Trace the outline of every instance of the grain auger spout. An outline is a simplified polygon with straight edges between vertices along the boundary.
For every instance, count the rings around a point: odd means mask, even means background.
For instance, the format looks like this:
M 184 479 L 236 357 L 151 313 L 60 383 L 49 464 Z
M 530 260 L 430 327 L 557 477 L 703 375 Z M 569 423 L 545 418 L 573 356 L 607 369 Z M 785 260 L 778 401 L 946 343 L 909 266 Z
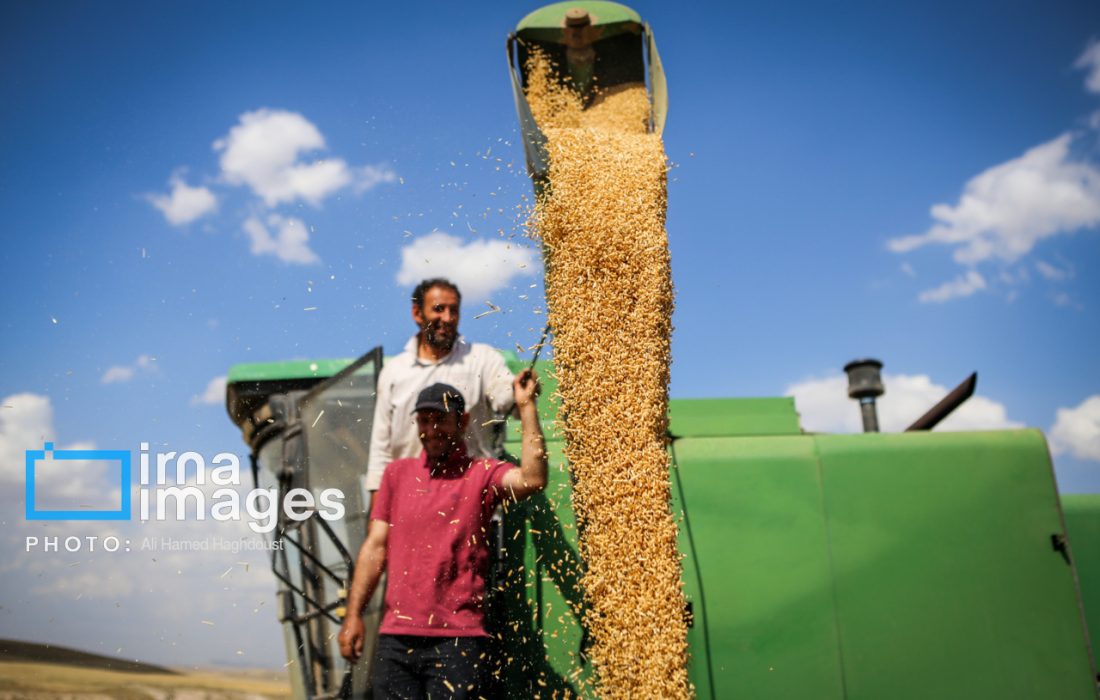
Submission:
M 528 84 L 527 65 L 532 51 L 541 51 L 561 72 L 561 78 L 577 92 L 587 107 L 600 92 L 625 84 L 646 83 L 651 105 L 648 131 L 659 134 L 663 131 L 668 105 L 666 81 L 651 28 L 634 10 L 618 3 L 601 1 L 555 3 L 536 10 L 522 19 L 507 40 L 509 68 L 530 178 L 538 183 L 546 179 L 548 168 L 546 138 L 535 119 L 524 92 Z

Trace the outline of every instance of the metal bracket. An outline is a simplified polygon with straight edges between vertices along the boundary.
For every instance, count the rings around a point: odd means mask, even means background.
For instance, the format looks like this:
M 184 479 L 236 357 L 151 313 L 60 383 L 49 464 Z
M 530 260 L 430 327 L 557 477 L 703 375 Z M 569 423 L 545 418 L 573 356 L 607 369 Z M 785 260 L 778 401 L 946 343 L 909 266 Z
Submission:
M 1061 554 L 1067 565 L 1072 565 L 1067 539 L 1065 535 L 1060 533 L 1055 533 L 1051 535 L 1051 542 L 1053 550 Z

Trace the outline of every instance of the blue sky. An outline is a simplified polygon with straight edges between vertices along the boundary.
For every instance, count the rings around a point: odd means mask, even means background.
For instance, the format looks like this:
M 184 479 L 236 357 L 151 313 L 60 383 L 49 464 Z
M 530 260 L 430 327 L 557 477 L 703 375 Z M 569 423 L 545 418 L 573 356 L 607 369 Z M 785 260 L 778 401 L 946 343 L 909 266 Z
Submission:
M 21 485 L 21 454 L 48 436 L 60 445 L 135 449 L 139 441 L 208 453 L 245 449 L 221 405 L 217 382 L 235 362 L 357 355 L 378 344 L 395 353 L 411 332 L 405 280 L 433 271 L 470 281 L 462 330 L 470 337 L 508 348 L 536 343 L 543 321 L 539 259 L 517 228 L 530 198 L 506 71 L 504 36 L 535 3 L 431 4 L 422 10 L 348 3 L 58 3 L 5 3 L 0 10 L 0 204 L 5 228 L 0 280 L 6 341 L 0 371 L 0 477 Z M 748 3 L 681 6 L 635 3 L 654 29 L 669 80 L 670 110 L 664 139 L 672 163 L 668 223 L 676 293 L 672 397 L 795 395 L 806 428 L 853 431 L 859 419 L 838 375 L 847 360 L 868 355 L 884 360 L 888 389 L 881 403 L 886 428 L 900 429 L 974 369 L 979 372 L 978 396 L 953 419 L 956 427 L 1038 426 L 1052 439 L 1060 488 L 1067 492 L 1100 492 L 1100 364 L 1097 360 L 1100 247 L 1100 94 L 1099 5 L 1078 0 L 1052 3 Z M 205 664 L 217 659 L 265 666 L 282 655 L 275 637 L 243 644 L 207 629 L 177 630 L 170 616 L 121 580 L 135 564 L 87 558 L 88 584 L 134 607 L 80 606 L 66 564 L 22 557 L 22 530 L 11 535 L 0 619 L 10 633 L 165 661 Z M 194 601 L 196 611 L 275 632 L 275 623 L 243 602 L 227 612 L 224 600 L 268 595 L 260 561 L 230 590 Z M 108 639 L 96 629 L 140 614 L 182 640 L 177 647 L 126 626 Z M 42 628 L 35 614 L 48 598 L 75 624 Z M 209 559 L 190 563 L 197 586 L 226 568 Z M 150 590 L 179 591 L 143 568 Z M 21 503 L 7 498 L 4 518 L 21 520 Z M 474 321 L 489 299 L 505 311 Z

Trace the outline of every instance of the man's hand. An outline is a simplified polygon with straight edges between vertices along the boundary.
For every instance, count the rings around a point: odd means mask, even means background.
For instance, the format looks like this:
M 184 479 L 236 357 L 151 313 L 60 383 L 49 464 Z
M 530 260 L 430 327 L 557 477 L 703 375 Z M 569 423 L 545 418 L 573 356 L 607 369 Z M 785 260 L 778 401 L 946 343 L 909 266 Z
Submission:
M 518 374 L 513 383 L 514 398 L 516 406 L 521 409 L 528 403 L 533 403 L 537 398 L 541 390 L 541 386 L 539 382 L 537 373 L 529 367 Z
M 362 653 L 365 633 L 364 625 L 358 614 L 352 616 L 349 610 L 349 615 L 345 619 L 338 637 L 341 655 L 350 662 L 357 662 Z
M 348 590 L 346 616 L 338 637 L 342 656 L 352 662 L 357 661 L 362 653 L 364 643 L 365 629 L 360 616 L 367 602 L 375 590 L 385 566 L 389 524 L 383 520 L 371 519 L 369 523 L 367 536 L 361 547 L 357 558 L 353 577 Z M 379 499 L 387 492 L 383 483 L 383 490 L 378 493 Z
M 541 389 L 537 375 L 533 369 L 525 369 L 515 379 L 513 385 L 515 401 L 521 421 L 521 462 L 519 468 L 512 469 L 505 473 L 502 484 L 508 494 L 517 501 L 545 488 L 548 477 L 548 468 L 547 455 L 538 415 L 537 398 Z
M 360 616 L 367 602 L 375 590 L 385 566 L 389 524 L 383 520 L 371 519 L 369 523 L 367 536 L 360 549 L 356 562 L 353 579 L 349 585 L 345 619 L 338 636 L 341 655 L 350 661 L 357 661 L 362 653 L 365 635 L 365 628 Z M 378 494 L 381 499 L 386 492 L 386 484 Z

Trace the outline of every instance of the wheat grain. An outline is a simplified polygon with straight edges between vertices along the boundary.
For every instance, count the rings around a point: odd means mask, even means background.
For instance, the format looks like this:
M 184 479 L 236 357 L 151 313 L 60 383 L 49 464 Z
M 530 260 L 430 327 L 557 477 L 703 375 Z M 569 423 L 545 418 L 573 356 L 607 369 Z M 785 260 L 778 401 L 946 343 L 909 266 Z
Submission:
M 528 64 L 527 100 L 548 141 L 549 179 L 538 198 L 531 224 L 532 234 L 542 242 L 546 263 L 546 291 L 561 404 L 558 421 L 573 479 L 572 503 L 578 523 L 580 553 L 586 565 L 582 581 L 587 607 L 583 619 L 592 640 L 589 654 L 597 673 L 597 693 L 606 698 L 685 698 L 694 694 L 686 673 L 686 622 L 676 524 L 670 510 L 669 458 L 666 449 L 668 387 L 673 296 L 665 221 L 667 205 L 667 162 L 659 135 L 647 133 L 649 103 L 644 84 L 626 84 L 598 94 L 585 110 L 579 97 L 560 81 L 544 55 L 534 51 Z

